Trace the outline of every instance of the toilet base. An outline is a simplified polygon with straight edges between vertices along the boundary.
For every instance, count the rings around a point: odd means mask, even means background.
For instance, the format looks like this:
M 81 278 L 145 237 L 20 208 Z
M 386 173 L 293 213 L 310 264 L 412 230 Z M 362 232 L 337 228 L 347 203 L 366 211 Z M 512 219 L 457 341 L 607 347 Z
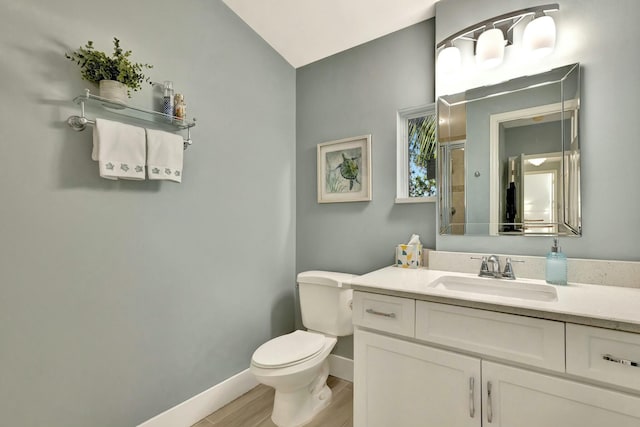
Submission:
M 274 405 L 271 420 L 279 427 L 300 427 L 308 423 L 320 412 L 330 404 L 332 397 L 332 391 L 326 384 L 329 371 L 328 361 L 324 360 L 318 374 L 312 383 L 296 390 L 288 391 L 276 391 L 274 399 Z

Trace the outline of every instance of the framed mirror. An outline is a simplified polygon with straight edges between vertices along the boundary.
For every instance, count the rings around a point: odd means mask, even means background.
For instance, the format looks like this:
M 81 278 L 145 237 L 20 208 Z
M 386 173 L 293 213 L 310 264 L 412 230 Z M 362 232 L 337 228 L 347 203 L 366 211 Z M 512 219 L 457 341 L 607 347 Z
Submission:
M 552 235 L 581 236 L 580 163 L 579 126 L 580 92 L 580 64 L 572 64 L 540 74 L 513 79 L 499 84 L 472 89 L 462 93 L 439 97 L 437 104 L 439 177 L 438 181 L 440 234 L 471 235 Z

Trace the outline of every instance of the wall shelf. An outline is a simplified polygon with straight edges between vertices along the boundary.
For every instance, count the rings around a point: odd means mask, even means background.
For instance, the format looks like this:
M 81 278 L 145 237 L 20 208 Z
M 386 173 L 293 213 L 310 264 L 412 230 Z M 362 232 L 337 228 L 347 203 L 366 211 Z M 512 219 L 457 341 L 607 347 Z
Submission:
M 95 120 L 90 120 L 85 113 L 85 106 L 90 106 L 98 109 L 102 109 L 115 114 L 145 122 L 149 127 L 156 128 L 164 128 L 173 131 L 187 130 L 187 137 L 184 141 L 185 149 L 192 144 L 190 133 L 190 129 L 196 125 L 196 119 L 183 119 L 155 111 L 142 108 L 122 103 L 115 102 L 90 93 L 89 89 L 85 89 L 85 93 L 74 98 L 73 102 L 80 106 L 81 112 L 80 116 L 75 115 L 71 116 L 67 119 L 67 124 L 73 129 L 77 131 L 81 131 L 85 129 L 87 125 L 95 125 Z

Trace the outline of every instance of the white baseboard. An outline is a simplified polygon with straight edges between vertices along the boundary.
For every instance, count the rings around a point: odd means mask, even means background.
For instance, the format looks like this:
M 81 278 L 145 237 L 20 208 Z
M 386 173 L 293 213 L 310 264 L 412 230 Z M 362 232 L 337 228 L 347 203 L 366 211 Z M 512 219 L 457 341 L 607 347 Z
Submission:
M 330 354 L 328 358 L 329 362 L 330 371 L 330 375 L 334 376 L 341 379 L 351 382 L 353 382 L 353 360 L 340 356 Z
M 137 427 L 187 427 L 191 426 L 253 388 L 259 384 L 250 371 L 246 369 L 230 378 L 142 423 Z M 331 354 L 328 358 L 330 369 L 330 375 L 353 383 L 353 360 L 343 357 Z
M 140 427 L 187 427 L 191 426 L 215 411 L 258 385 L 258 383 L 253 374 L 247 369 L 230 378 L 177 405 L 137 426 Z

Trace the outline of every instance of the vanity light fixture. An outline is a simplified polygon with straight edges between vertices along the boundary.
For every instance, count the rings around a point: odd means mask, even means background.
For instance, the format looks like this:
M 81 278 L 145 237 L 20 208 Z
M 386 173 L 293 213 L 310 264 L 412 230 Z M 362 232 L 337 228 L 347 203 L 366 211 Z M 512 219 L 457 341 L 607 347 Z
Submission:
M 522 41 L 524 49 L 534 58 L 539 58 L 550 53 L 555 46 L 556 32 L 555 21 L 546 13 L 560 10 L 558 4 L 547 4 L 518 10 L 486 20 L 468 27 L 448 37 L 437 44 L 435 49 L 438 51 L 437 62 L 438 71 L 447 74 L 457 71 L 461 64 L 460 50 L 453 43 L 459 40 L 474 41 L 475 47 L 476 64 L 485 69 L 495 67 L 503 61 L 505 46 L 513 45 L 513 29 L 525 19 L 530 19 L 525 28 Z

